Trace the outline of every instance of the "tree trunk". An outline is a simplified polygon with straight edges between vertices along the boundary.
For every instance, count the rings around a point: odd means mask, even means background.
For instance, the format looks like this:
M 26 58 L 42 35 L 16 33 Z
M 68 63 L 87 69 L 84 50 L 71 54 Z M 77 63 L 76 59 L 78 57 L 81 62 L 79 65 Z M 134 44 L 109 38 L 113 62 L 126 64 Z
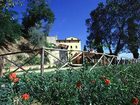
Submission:
M 135 18 L 134 17 L 130 17 L 128 20 L 128 44 L 129 50 L 133 53 L 133 57 L 137 59 L 138 59 L 139 55 L 138 50 L 139 46 L 138 45 L 138 39 L 136 34 L 137 30 L 137 24 L 133 21 L 135 21 Z

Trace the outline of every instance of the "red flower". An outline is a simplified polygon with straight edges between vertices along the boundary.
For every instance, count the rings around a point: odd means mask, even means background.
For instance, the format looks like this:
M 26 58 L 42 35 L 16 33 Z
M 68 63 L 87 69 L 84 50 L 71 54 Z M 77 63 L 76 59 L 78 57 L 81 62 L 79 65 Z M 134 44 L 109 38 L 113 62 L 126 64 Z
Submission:
M 133 97 L 132 100 L 133 105 L 138 105 L 139 101 L 139 99 L 135 97 Z
M 13 83 L 19 82 L 19 78 L 14 78 L 13 82 L 15 82 Z
M 80 89 L 82 85 L 81 81 L 78 81 L 76 84 L 76 88 Z
M 28 100 L 30 97 L 31 96 L 27 93 L 26 93 L 22 95 L 22 99 L 24 100 Z
M 9 77 L 12 81 L 13 80 L 16 78 L 16 73 L 14 72 L 10 74 Z
M 105 79 L 105 84 L 108 85 L 110 84 L 110 80 L 109 79 Z

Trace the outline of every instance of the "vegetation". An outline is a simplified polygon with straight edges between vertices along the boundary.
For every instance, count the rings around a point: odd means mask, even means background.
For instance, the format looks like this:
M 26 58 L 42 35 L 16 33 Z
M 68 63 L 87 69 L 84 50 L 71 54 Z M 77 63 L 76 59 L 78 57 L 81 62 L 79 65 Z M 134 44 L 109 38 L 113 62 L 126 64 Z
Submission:
M 107 2 L 106 4 L 100 3 L 99 4 L 97 8 L 90 13 L 90 18 L 86 20 L 87 26 L 88 27 L 87 29 L 89 33 L 89 35 L 87 38 L 87 46 L 90 48 L 94 48 L 98 51 L 96 52 L 104 52 L 103 48 L 106 47 L 109 51 L 110 54 L 118 55 L 119 52 L 126 48 L 130 50 L 133 54 L 134 58 L 138 58 L 139 56 L 138 50 L 140 46 L 139 43 L 140 42 L 139 37 L 140 37 L 139 33 L 140 23 L 139 25 L 140 17 L 140 1 L 138 0 L 115 0 L 107 0 Z
M 13 105 L 15 102 L 26 105 L 30 105 L 35 102 L 39 103 L 43 105 L 88 105 L 92 104 L 97 105 L 137 105 L 139 104 L 140 94 L 140 81 L 139 68 L 140 64 L 136 64 L 134 65 L 129 65 L 125 66 L 125 65 L 107 67 L 97 68 L 92 70 L 94 71 L 89 71 L 86 66 L 82 69 L 76 70 L 69 69 L 65 71 L 58 71 L 54 72 L 46 73 L 42 76 L 40 74 L 34 73 L 27 73 L 19 75 L 16 75 L 16 73 L 7 73 L 1 78 L 0 79 L 0 103 L 3 105 Z
M 14 17 L 16 14 L 16 12 L 8 9 L 2 6 L 0 6 L 0 36 L 1 36 L 0 40 L 0 44 L 3 45 L 5 41 L 14 42 L 14 41 L 19 39 L 21 34 L 22 34 L 21 31 L 21 26 L 17 23 L 17 19 L 14 18 Z
M 20 39 L 21 36 L 23 36 L 27 38 L 29 40 L 34 38 L 35 39 L 30 41 L 33 42 L 39 42 L 36 40 L 40 34 L 33 36 L 33 34 L 31 34 L 32 29 L 36 27 L 37 24 L 39 26 L 39 30 L 43 30 L 43 33 L 44 37 L 48 35 L 50 27 L 54 20 L 54 15 L 50 8 L 49 7 L 45 0 L 26 0 L 27 2 L 26 13 L 23 14 L 23 17 L 22 24 L 18 23 L 19 18 L 16 18 L 17 13 L 15 12 L 13 8 L 18 4 L 20 4 L 23 2 L 19 0 L 4 0 L 0 1 L 0 35 L 1 37 L 0 42 L 1 46 L 6 42 L 14 42 L 19 39 Z M 20 14 L 22 14 L 21 12 Z M 38 29 L 37 30 L 38 32 Z
M 0 3 L 0 8 L 6 8 L 13 7 L 18 4 L 20 4 L 22 0 L 1 0 Z
M 43 76 L 37 73 L 29 73 L 27 69 L 26 73 L 19 74 L 14 72 L 11 73 L 9 69 L 7 71 L 0 79 L 0 105 L 34 105 L 34 103 L 38 103 L 42 105 L 107 105 L 138 105 L 140 97 L 140 69 L 139 71 L 140 64 L 135 64 L 131 65 L 122 65 L 116 66 L 95 68 L 91 72 L 88 65 L 86 65 L 82 68 L 77 70 L 70 68 L 64 71 L 57 71 L 43 74 Z M 125 48 L 129 49 L 133 54 L 135 59 L 139 57 L 138 51 L 140 39 L 139 33 L 140 13 L 140 4 L 139 0 L 107 0 L 107 4 L 100 3 L 96 9 L 91 12 L 90 18 L 86 20 L 87 25 L 89 34 L 87 44 L 84 48 L 85 52 L 87 49 L 87 45 L 90 49 L 95 48 L 99 52 L 104 52 L 104 47 L 108 48 L 110 53 L 116 55 Z M 23 17 L 22 24 L 19 24 L 16 18 L 15 19 L 16 12 L 12 10 L 13 6 L 20 0 L 2 0 L 0 3 L 0 45 L 3 45 L 6 41 L 14 42 L 20 38 L 23 32 L 24 33 L 24 37 L 31 41 L 32 44 L 36 46 L 41 46 L 43 42 L 44 37 L 48 36 L 49 29 L 51 25 L 54 21 L 54 15 L 45 0 L 27 0 L 27 7 L 26 12 Z M 37 55 L 29 64 L 39 64 L 40 60 Z M 25 62 L 32 58 L 24 59 L 27 57 L 21 56 L 17 56 L 18 60 Z M 24 50 L 30 49 L 26 44 L 21 46 L 21 49 Z M 53 44 L 45 43 L 49 47 L 55 47 Z M 47 53 L 45 56 L 45 64 L 48 60 Z M 11 65 L 7 64 L 9 67 Z
M 49 32 L 46 30 L 48 30 L 47 26 L 51 26 L 49 25 L 52 24 L 54 21 L 54 15 L 50 8 L 49 7 L 45 0 L 27 0 L 28 2 L 27 8 L 23 18 L 22 24 L 24 28 L 23 30 L 24 34 L 25 37 L 29 38 L 32 37 L 28 35 L 28 32 L 31 27 L 35 27 L 36 25 L 36 24 L 40 26 L 43 29 L 44 26 L 44 31 L 47 32 Z M 47 35 L 49 34 L 47 33 L 46 33 Z
M 30 36 L 29 40 L 32 44 L 33 46 L 34 44 L 34 48 L 37 47 L 43 47 L 41 46 L 45 45 L 46 40 L 44 40 L 45 38 L 44 32 L 41 31 L 41 28 L 36 26 L 37 27 L 31 27 L 28 32 L 29 37 Z

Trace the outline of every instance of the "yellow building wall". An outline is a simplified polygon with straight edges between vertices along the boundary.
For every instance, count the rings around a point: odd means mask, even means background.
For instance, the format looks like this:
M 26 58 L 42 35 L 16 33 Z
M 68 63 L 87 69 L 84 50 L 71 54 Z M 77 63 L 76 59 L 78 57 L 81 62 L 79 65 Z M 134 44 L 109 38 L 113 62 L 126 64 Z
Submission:
M 72 37 L 69 37 L 71 38 L 67 38 L 66 40 L 57 41 L 57 44 L 64 44 L 68 46 L 68 50 L 77 50 L 75 51 L 71 51 L 71 53 L 72 57 L 75 53 L 79 53 L 81 50 L 81 41 L 76 38 Z

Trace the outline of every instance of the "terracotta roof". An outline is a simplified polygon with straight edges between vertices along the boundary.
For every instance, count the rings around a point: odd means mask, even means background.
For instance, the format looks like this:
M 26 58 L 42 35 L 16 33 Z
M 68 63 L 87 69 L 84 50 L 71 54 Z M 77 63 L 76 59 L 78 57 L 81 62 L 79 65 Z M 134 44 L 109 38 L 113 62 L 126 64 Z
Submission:
M 68 45 L 63 44 L 59 44 L 58 47 L 59 48 L 61 48 L 68 49 Z

